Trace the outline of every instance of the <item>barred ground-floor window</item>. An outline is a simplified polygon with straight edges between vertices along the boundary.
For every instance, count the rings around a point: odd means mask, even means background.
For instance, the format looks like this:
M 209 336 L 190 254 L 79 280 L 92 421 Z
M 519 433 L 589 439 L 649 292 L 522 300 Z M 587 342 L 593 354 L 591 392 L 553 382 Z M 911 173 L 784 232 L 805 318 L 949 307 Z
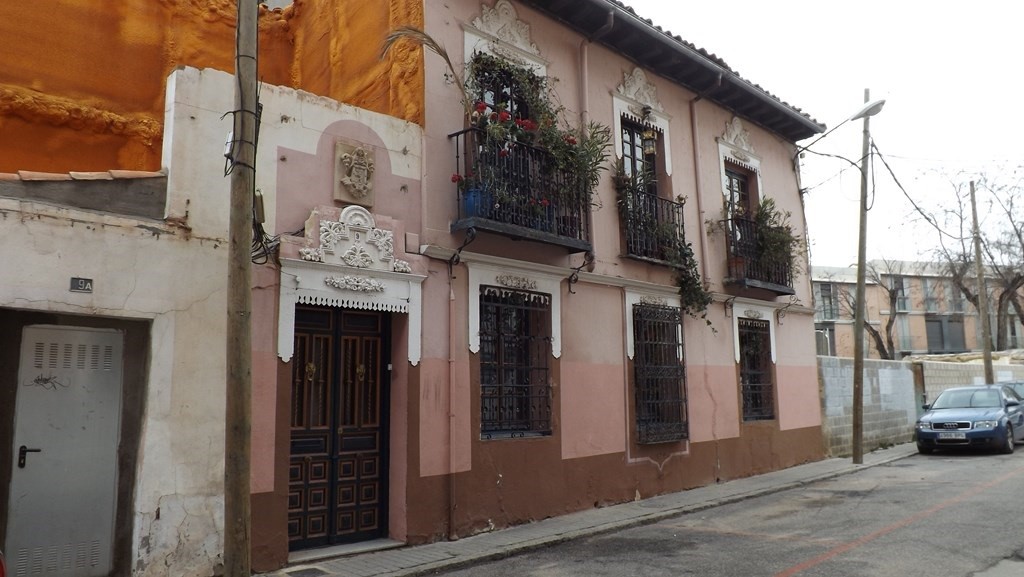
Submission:
M 655 443 L 679 441 L 688 438 L 688 428 L 685 386 L 685 365 L 682 357 L 681 318 L 679 307 L 639 304 L 633 306 L 633 327 L 635 348 L 634 365 L 634 394 L 637 443 Z
M 551 296 L 543 293 L 493 286 L 480 286 L 480 327 L 481 438 L 488 439 L 550 434 L 552 411 L 549 363 L 551 352 Z
M 742 404 L 743 421 L 770 420 L 775 418 L 774 405 L 774 390 L 772 372 L 770 321 L 747 318 L 738 318 L 738 328 L 740 363 L 739 369 Z

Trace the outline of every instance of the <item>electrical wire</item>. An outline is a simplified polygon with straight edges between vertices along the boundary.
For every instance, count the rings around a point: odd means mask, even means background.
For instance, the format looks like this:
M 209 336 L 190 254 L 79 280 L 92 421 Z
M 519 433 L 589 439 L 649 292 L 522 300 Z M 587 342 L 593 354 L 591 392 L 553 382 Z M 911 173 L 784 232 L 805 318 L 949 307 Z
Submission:
M 953 240 L 960 241 L 967 240 L 964 238 L 955 236 L 943 230 L 935 221 L 933 217 L 921 208 L 918 204 L 909 194 L 897 177 L 885 157 L 872 139 L 871 147 L 878 156 L 894 181 L 905 197 L 911 204 L 916 212 L 941 235 L 946 236 Z

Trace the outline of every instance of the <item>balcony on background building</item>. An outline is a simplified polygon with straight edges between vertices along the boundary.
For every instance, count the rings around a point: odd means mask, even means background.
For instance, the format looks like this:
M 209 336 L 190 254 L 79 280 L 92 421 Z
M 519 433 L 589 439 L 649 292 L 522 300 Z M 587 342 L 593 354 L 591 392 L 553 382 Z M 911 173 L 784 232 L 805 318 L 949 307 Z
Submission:
M 748 289 L 761 289 L 777 295 L 794 295 L 792 267 L 787 260 L 768 256 L 762 247 L 761 234 L 758 223 L 751 219 L 736 217 L 724 221 L 728 246 L 728 270 L 725 284 Z
M 683 240 L 683 204 L 669 200 L 660 198 L 656 195 L 640 191 L 628 191 L 622 199 L 625 204 L 622 211 L 627 255 L 634 258 L 667 262 L 675 261 L 679 255 L 674 254 Z
M 448 136 L 456 143 L 456 171 L 452 179 L 458 194 L 458 217 L 451 225 L 451 232 L 471 229 L 563 247 L 572 252 L 583 252 L 591 250 L 588 213 L 589 201 L 586 194 L 574 192 L 571 183 L 577 180 L 557 167 L 555 160 L 547 150 L 520 141 L 511 146 L 488 141 L 484 131 L 478 128 L 468 128 Z

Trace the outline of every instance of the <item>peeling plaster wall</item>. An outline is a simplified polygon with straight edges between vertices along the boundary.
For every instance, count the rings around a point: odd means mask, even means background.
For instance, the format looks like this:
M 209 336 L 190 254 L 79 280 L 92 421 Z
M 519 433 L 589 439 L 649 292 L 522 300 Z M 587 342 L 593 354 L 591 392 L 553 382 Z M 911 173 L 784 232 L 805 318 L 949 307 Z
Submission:
M 224 177 L 223 140 L 231 120 L 222 116 L 233 107 L 234 78 L 225 72 L 185 68 L 175 71 L 168 80 L 164 162 L 167 172 L 167 221 L 137 219 L 10 198 L 0 198 L 0 307 L 64 313 L 150 320 L 151 326 L 148 372 L 144 383 L 127 383 L 146 391 L 137 459 L 130 567 L 136 577 L 213 575 L 221 562 L 223 524 L 224 401 L 227 245 L 230 179 Z M 405 223 L 386 219 L 396 230 L 419 226 L 421 129 L 413 124 L 288 88 L 262 86 L 265 118 L 258 156 L 257 187 L 264 191 L 271 230 L 277 203 L 307 202 L 303 195 L 277 195 L 279 153 L 282 149 L 314 154 L 340 125 L 359 128 L 380 150 L 379 166 L 388 176 L 380 178 L 379 204 L 391 215 L 406 215 Z M 276 371 L 254 373 L 255 414 L 254 454 L 269 456 L 275 451 Z M 276 308 L 255 309 L 253 325 L 265 331 L 254 339 L 258 357 L 276 366 Z M 276 480 L 272 457 L 253 459 L 253 492 L 274 490 Z M 71 276 L 92 278 L 94 293 L 68 292 Z M 258 290 L 276 291 L 277 269 L 271 269 L 269 287 L 266 274 L 255 275 Z M 400 243 L 395 254 L 425 273 L 422 257 L 406 255 Z M 327 187 L 310 201 L 330 205 L 333 189 Z M 401 515 L 404 508 L 400 502 L 392 510 Z
M 146 390 L 145 415 L 136 467 L 134 562 L 138 575 L 167 575 L 170 566 L 174 575 L 209 575 L 208 571 L 177 570 L 178 561 L 211 567 L 220 548 L 209 544 L 220 532 L 205 529 L 220 526 L 223 449 L 223 346 L 210 346 L 210 336 L 224 333 L 226 251 L 218 238 L 185 237 L 181 230 L 157 222 L 140 222 L 100 213 L 66 209 L 44 204 L 0 198 L 0 235 L 4 240 L 1 259 L 4 273 L 0 285 L 0 307 L 122 318 L 152 319 L 150 362 L 146 382 L 125 384 Z M 67 292 L 71 275 L 94 279 L 93 294 Z
M 222 348 L 224 296 L 202 304 L 206 313 L 193 316 L 172 316 L 154 325 L 154 334 L 168 334 L 159 352 L 154 344 L 154 383 L 151 387 L 150 412 L 143 433 L 143 469 L 137 493 L 136 541 L 138 575 L 160 575 L 169 565 L 172 574 L 191 575 L 198 568 L 214 568 L 220 561 L 222 532 L 223 422 L 224 409 Z M 377 213 L 404 216 L 403 222 L 386 223 L 399 231 L 408 226 L 415 233 L 419 221 L 421 128 L 410 123 L 289 88 L 267 85 L 259 88 L 264 109 L 257 159 L 256 187 L 264 194 L 268 232 L 272 235 L 280 214 L 307 214 L 314 205 L 333 203 L 333 143 L 339 135 L 372 143 L 377 150 Z M 223 177 L 222 145 L 231 120 L 221 116 L 233 107 L 234 78 L 225 72 L 187 68 L 175 71 L 168 79 L 167 143 L 164 148 L 164 163 L 168 172 L 168 214 L 186 218 L 194 235 L 226 235 L 230 180 Z M 276 371 L 253 371 L 254 417 L 252 487 L 254 493 L 269 493 L 288 479 L 274 473 L 275 438 L 284 432 L 274 430 L 278 381 Z M 254 362 L 270 367 L 275 361 L 276 307 L 253 307 L 254 338 Z M 317 155 L 327 172 L 324 182 L 296 182 L 306 172 L 294 164 L 304 155 Z M 261 266 L 253 270 L 256 290 L 277 292 L 277 268 Z M 227 246 L 214 245 L 220 268 L 212 274 L 216 279 L 225 276 Z M 414 269 L 422 268 L 418 256 L 404 254 L 404 246 L 396 242 L 396 257 L 409 260 Z M 201 377 L 207 369 L 215 369 L 219 385 L 213 386 Z M 209 357 L 210 342 L 218 342 L 214 364 Z M 400 514 L 405 507 L 399 502 L 392 508 Z

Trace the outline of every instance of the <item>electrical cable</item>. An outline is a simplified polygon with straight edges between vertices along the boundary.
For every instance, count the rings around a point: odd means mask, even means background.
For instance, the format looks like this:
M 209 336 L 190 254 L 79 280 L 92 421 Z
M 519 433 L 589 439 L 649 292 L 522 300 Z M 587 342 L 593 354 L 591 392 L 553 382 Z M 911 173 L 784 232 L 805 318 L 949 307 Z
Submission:
M 935 222 L 933 217 L 924 211 L 914 200 L 909 194 L 897 177 L 885 157 L 872 139 L 871 146 L 888 171 L 893 180 L 906 198 L 911 204 L 917 213 L 941 235 L 945 235 L 954 240 L 961 241 L 966 240 L 946 232 Z

